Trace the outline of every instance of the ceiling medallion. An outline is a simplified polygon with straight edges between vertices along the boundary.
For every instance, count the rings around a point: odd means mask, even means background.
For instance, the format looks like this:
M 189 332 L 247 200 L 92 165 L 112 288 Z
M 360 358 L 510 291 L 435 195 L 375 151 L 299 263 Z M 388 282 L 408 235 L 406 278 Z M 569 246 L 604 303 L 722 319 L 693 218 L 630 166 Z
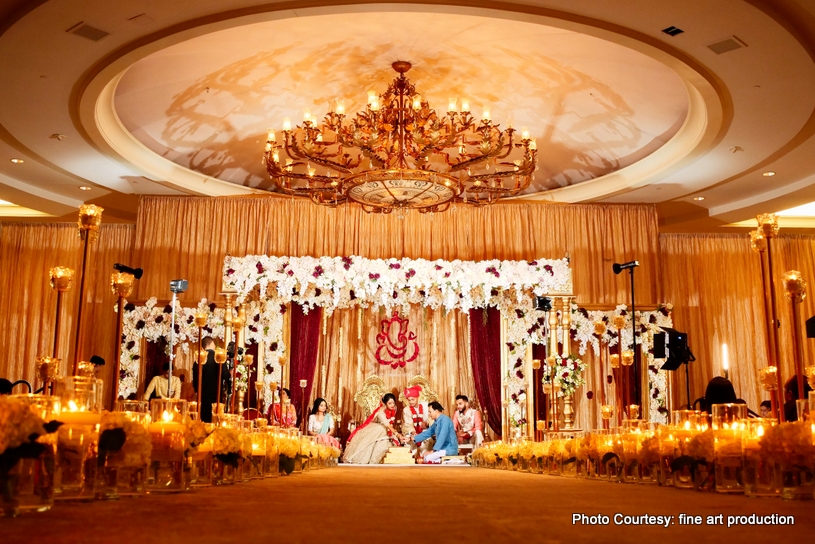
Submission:
M 450 100 L 447 114 L 442 116 L 429 106 L 405 75 L 412 64 L 399 60 L 392 65 L 398 76 L 381 96 L 369 90 L 367 108 L 352 117 L 346 116 L 343 102 L 337 102 L 321 123 L 306 111 L 303 123 L 292 129 L 289 119 L 285 119 L 281 137 L 273 128 L 268 133 L 263 162 L 276 187 L 288 194 L 310 197 L 315 203 L 332 207 L 355 201 L 368 213 L 387 213 L 415 209 L 422 213 L 446 211 L 454 201 L 476 206 L 491 204 L 504 197 L 516 195 L 529 186 L 536 168 L 537 149 L 535 140 L 524 129 L 519 140 L 512 126 L 502 130 L 491 121 L 489 108 L 485 106 L 480 122 L 475 120 L 466 101 Z

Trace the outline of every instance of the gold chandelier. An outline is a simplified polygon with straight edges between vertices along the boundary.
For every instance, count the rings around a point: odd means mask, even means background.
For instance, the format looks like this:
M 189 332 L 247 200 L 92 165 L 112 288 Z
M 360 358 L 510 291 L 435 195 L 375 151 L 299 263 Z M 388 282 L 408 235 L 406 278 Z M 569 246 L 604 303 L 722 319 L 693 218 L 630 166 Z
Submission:
M 381 96 L 369 90 L 367 108 L 352 117 L 346 116 L 344 105 L 338 101 L 321 123 L 306 111 L 303 123 L 292 129 L 290 120 L 285 119 L 281 136 L 273 129 L 269 130 L 263 160 L 271 179 L 280 190 L 288 194 L 310 197 L 315 203 L 333 207 L 350 201 L 360 204 L 366 212 L 383 213 L 415 209 L 422 213 L 446 211 L 454 201 L 479 206 L 493 203 L 501 198 L 518 194 L 529 186 L 536 168 L 536 143 L 524 129 L 519 142 L 512 126 L 502 130 L 491 120 L 488 107 L 484 108 L 480 122 L 475 120 L 466 101 L 450 100 L 447 114 L 442 116 L 429 106 L 404 74 L 411 68 L 410 62 L 398 61 L 391 66 L 399 75 Z

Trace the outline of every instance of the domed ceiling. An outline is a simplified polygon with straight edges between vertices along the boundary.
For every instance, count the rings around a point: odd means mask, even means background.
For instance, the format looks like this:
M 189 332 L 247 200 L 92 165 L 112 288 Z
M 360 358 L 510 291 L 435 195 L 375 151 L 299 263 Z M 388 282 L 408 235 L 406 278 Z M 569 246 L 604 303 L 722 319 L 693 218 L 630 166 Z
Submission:
M 159 51 L 139 60 L 124 73 L 115 91 L 115 110 L 125 128 L 147 148 L 183 167 L 238 185 L 269 190 L 273 189 L 260 161 L 266 132 L 271 126 L 280 129 L 285 117 L 298 124 L 305 111 L 322 118 L 335 100 L 342 100 L 349 114 L 365 107 L 368 89 L 383 92 L 396 75 L 390 66 L 395 60 L 409 60 L 414 66 L 407 75 L 435 110 L 445 112 L 450 98 L 466 99 L 477 118 L 488 105 L 494 122 L 529 129 L 539 148 L 539 170 L 528 192 L 538 192 L 576 184 L 615 172 L 652 154 L 680 130 L 688 112 L 688 99 L 684 84 L 671 69 L 652 58 L 634 50 L 587 35 L 531 23 L 454 14 L 398 13 L 358 13 L 314 16 L 262 22 L 203 35 Z

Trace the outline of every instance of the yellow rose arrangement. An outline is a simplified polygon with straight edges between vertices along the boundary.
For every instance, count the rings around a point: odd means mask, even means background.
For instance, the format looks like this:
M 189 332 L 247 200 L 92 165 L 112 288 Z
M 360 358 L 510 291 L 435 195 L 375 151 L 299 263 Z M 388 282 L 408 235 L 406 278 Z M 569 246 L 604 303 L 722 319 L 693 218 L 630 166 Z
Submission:
M 545 441 L 541 442 L 537 442 L 533 444 L 533 453 L 536 458 L 543 458 L 547 457 L 549 450 L 550 443 Z
M 511 452 L 511 448 L 508 444 L 500 443 L 495 447 L 495 454 L 500 460 L 505 461 L 509 458 Z
M 292 458 L 292 459 L 300 453 L 300 445 L 299 440 L 294 438 L 284 437 L 279 437 L 278 440 L 279 451 L 281 456 Z
M 768 427 L 759 441 L 759 446 L 763 457 L 775 463 L 791 467 L 811 468 L 815 462 L 815 445 L 813 445 L 813 437 L 812 424 L 805 422 L 789 422 Z
M 319 459 L 323 461 L 324 461 L 328 460 L 331 456 L 331 452 L 329 447 L 319 443 L 318 447 L 319 455 Z
M 637 453 L 637 459 L 640 464 L 646 466 L 650 466 L 658 462 L 660 454 L 659 447 L 659 439 L 655 436 L 646 436 L 640 443 Z
M 612 437 L 611 452 L 617 455 L 621 459 L 625 458 L 624 457 L 625 442 L 623 436 L 619 434 Z
M 690 440 L 688 444 L 688 450 L 687 452 L 689 456 L 712 463 L 714 460 L 714 432 L 711 428 L 707 430 L 699 433 L 695 433 Z
M 598 443 L 597 435 L 591 433 L 587 433 L 577 441 L 577 448 L 575 454 L 578 459 L 581 460 L 595 459 L 599 458 Z
M 575 456 L 575 452 L 576 446 L 576 440 L 573 438 L 571 438 L 563 441 L 563 454 L 562 452 L 563 457 L 567 459 Z
M 528 441 L 523 441 L 518 449 L 519 456 L 524 459 L 531 460 L 534 456 L 534 442 Z
M 519 458 L 519 445 L 515 444 L 507 445 L 508 450 L 507 451 L 507 456 L 510 462 L 514 464 L 518 462 Z
M 554 439 L 550 441 L 549 450 L 548 452 L 550 456 L 562 456 L 565 452 L 565 439 Z
M 330 448 L 330 453 L 331 457 L 338 460 L 342 453 L 340 449 L 332 446 Z
M 315 443 L 307 437 L 301 437 L 300 442 L 300 454 L 304 457 L 309 458 L 318 456 L 319 454 Z
M 0 455 L 9 450 L 14 449 L 34 441 L 31 437 L 46 434 L 45 422 L 32 408 L 29 404 L 21 400 L 0 396 Z
M 218 426 L 213 429 L 212 436 L 213 453 L 216 455 L 239 454 L 243 446 L 243 442 L 242 437 L 238 430 L 231 428 Z
M 152 450 L 152 443 L 151 436 L 145 425 L 128 417 L 124 414 L 120 413 L 103 412 L 100 424 L 100 444 L 103 440 L 107 431 L 114 431 L 121 428 L 124 434 L 124 442 L 121 447 L 106 453 L 111 454 L 119 454 L 112 460 L 114 464 L 124 467 L 139 467 L 149 463 Z

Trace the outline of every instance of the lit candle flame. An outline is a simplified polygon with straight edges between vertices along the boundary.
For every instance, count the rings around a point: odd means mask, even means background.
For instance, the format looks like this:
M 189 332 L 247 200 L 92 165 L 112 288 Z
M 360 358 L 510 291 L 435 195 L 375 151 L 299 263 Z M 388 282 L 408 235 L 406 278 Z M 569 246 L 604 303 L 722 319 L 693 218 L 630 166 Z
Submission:
M 162 415 L 162 419 L 164 422 L 168 422 L 172 421 L 173 417 L 171 413 L 165 410 Z

